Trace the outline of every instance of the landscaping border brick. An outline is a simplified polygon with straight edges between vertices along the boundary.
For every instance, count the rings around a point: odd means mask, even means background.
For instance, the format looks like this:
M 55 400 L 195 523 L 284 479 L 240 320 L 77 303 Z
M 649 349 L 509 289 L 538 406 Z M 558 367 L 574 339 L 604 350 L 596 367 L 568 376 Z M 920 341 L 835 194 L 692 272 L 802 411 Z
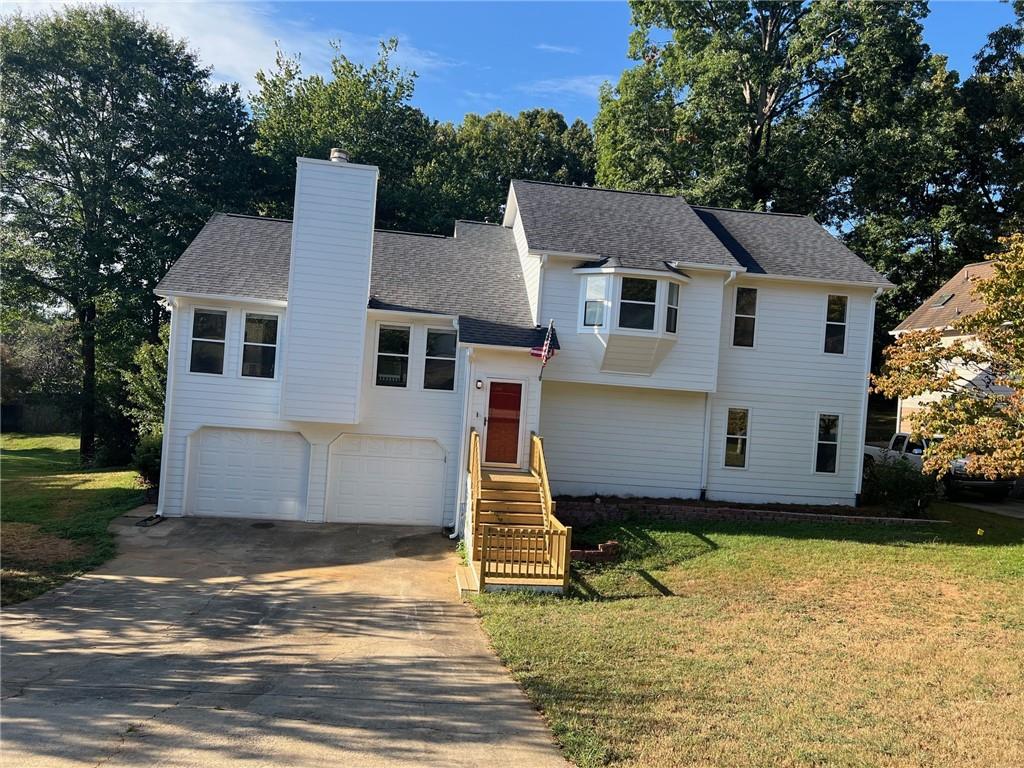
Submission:
M 948 523 L 942 520 L 819 513 L 764 509 L 722 507 L 676 504 L 659 504 L 647 502 L 622 502 L 600 503 L 562 500 L 558 501 L 556 514 L 562 523 L 575 527 L 583 527 L 600 523 L 636 522 L 640 521 L 701 522 L 762 522 L 769 523 L 792 522 L 821 522 L 860 525 L 904 526 L 909 525 L 940 525 Z

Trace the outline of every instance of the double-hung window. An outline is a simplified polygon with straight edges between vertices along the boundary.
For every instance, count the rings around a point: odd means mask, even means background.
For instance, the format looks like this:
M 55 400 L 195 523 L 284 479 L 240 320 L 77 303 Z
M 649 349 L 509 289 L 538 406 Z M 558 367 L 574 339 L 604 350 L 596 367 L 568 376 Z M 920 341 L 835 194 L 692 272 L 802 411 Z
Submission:
M 836 414 L 818 414 L 816 445 L 815 471 L 819 473 L 836 473 L 838 452 L 840 416 Z
M 278 317 L 274 315 L 246 313 L 245 318 L 242 361 L 241 376 L 246 377 L 267 378 L 272 379 L 275 375 L 276 357 L 278 333 Z
M 225 350 L 227 312 L 222 310 L 195 309 L 193 313 L 193 323 L 189 371 L 198 373 L 223 375 Z
M 733 332 L 733 346 L 740 347 L 754 347 L 757 300 L 757 289 L 745 287 L 736 287 L 735 308 Z
M 423 389 L 453 391 L 455 387 L 456 348 L 457 335 L 454 330 L 447 330 L 427 329 Z
M 375 381 L 377 386 L 396 387 L 407 387 L 409 360 L 410 327 L 398 326 L 380 325 L 378 334 L 377 359 Z
M 674 334 L 677 330 L 679 299 L 679 285 L 673 282 L 669 282 L 667 288 L 667 302 L 665 326 L 665 332 Z
M 585 288 L 583 312 L 583 327 L 600 327 L 604 325 L 610 278 L 606 275 L 590 275 L 585 278 Z
M 840 295 L 829 295 L 827 301 L 824 348 L 824 353 L 837 354 L 844 354 L 847 320 L 848 297 Z
M 657 281 L 650 279 L 623 277 L 621 285 L 621 293 L 619 305 L 619 319 L 618 324 L 620 328 L 644 330 L 654 330 L 655 324 L 657 289 Z
M 725 467 L 742 468 L 747 467 L 747 456 L 749 425 L 749 410 L 744 408 L 729 408 L 727 414 L 724 460 Z

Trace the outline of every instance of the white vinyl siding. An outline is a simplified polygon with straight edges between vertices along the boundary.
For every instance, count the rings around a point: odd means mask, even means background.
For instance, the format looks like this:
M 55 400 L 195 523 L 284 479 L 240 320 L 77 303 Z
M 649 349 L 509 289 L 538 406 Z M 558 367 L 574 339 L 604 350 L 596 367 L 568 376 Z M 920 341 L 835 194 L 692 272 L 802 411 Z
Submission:
M 348 163 L 335 163 L 299 158 L 297 173 L 286 328 L 287 344 L 283 356 L 283 382 L 281 418 L 355 425 L 359 420 L 362 369 L 369 288 L 377 176 L 377 169 Z
M 772 501 L 815 504 L 853 504 L 858 482 L 859 429 L 849 428 L 840 431 L 836 473 L 814 473 L 816 445 L 812 432 L 817 414 L 838 414 L 844 426 L 859 424 L 866 383 L 864 354 L 871 334 L 868 325 L 871 290 L 850 292 L 846 317 L 846 355 L 822 355 L 822 325 L 829 288 L 804 284 L 762 281 L 757 287 L 757 348 L 734 348 L 731 344 L 732 311 L 722 317 L 723 341 L 717 391 L 712 397 L 708 498 L 753 503 Z M 742 472 L 724 468 L 717 458 L 723 455 L 727 408 L 740 406 L 751 409 L 751 438 L 747 450 L 747 468 Z
M 544 381 L 541 411 L 541 428 L 552 487 L 555 493 L 574 495 L 622 495 L 695 498 L 699 495 L 705 398 L 701 394 Z
M 527 248 L 527 243 L 522 221 L 517 211 L 513 224 L 512 230 L 519 257 L 532 317 L 535 324 L 540 324 L 540 295 L 543 267 L 540 258 L 529 254 Z

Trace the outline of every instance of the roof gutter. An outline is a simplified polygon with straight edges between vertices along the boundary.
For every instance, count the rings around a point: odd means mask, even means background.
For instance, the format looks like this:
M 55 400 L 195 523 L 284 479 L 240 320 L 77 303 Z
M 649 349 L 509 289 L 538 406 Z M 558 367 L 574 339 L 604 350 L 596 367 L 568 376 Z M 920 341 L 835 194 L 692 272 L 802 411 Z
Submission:
M 223 294 L 164 290 L 154 289 L 154 294 L 166 299 L 183 298 L 193 300 L 229 302 L 235 303 L 260 304 L 277 307 L 287 307 L 287 301 L 232 294 Z

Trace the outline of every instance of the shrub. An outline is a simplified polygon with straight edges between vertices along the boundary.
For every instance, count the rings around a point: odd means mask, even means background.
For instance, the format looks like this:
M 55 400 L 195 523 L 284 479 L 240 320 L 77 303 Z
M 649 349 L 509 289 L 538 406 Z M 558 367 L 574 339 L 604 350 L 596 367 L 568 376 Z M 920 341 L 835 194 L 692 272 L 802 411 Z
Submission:
M 143 484 L 149 488 L 156 488 L 159 483 L 162 445 L 162 433 L 151 433 L 142 436 L 139 440 L 133 456 L 133 466 L 140 474 Z
M 880 505 L 898 512 L 905 517 L 921 517 L 936 494 L 936 481 L 934 477 L 923 473 L 905 460 L 893 456 L 872 462 L 865 467 L 865 478 L 863 486 L 864 501 L 871 505 Z

